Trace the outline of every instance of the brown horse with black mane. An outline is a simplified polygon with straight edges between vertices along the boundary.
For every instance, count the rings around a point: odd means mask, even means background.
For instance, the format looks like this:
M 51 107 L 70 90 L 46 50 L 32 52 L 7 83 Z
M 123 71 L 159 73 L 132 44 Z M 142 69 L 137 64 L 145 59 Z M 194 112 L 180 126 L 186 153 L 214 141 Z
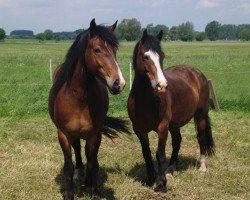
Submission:
M 128 110 L 129 116 L 133 124 L 133 128 L 140 141 L 144 158 L 146 163 L 147 175 L 146 185 L 152 186 L 156 180 L 156 184 L 155 191 L 160 192 L 166 192 L 166 178 L 165 173 L 173 174 L 177 167 L 178 152 L 179 152 L 181 140 L 180 127 L 186 124 L 194 117 L 196 128 L 198 141 L 200 148 L 200 171 L 206 171 L 205 155 L 211 156 L 214 152 L 214 144 L 208 115 L 209 105 L 209 88 L 207 79 L 199 70 L 189 66 L 173 66 L 163 71 L 163 64 L 164 54 L 161 48 L 160 43 L 163 33 L 161 30 L 156 37 L 147 34 L 147 30 L 145 30 L 141 39 L 135 46 L 133 58 L 133 63 L 135 74 L 132 89 L 129 95 L 128 102 Z M 158 135 L 158 147 L 156 155 L 158 166 L 158 172 L 156 177 L 150 149 L 148 134 L 153 129 Z M 173 151 L 171 156 L 169 165 L 166 171 L 163 168 L 166 158 L 165 149 L 168 132 L 169 129 L 172 137 L 172 143 Z
M 108 27 L 96 25 L 94 18 L 90 24 L 90 28 L 79 34 L 67 53 L 65 62 L 57 68 L 54 78 L 54 83 L 51 89 L 49 99 L 49 112 L 52 120 L 57 128 L 59 142 L 61 146 L 64 156 L 64 164 L 65 186 L 64 199 L 74 199 L 73 182 L 73 174 L 75 179 L 78 179 L 84 168 L 81 155 L 81 150 L 80 139 L 86 140 L 85 151 L 87 162 L 86 167 L 85 182 L 86 186 L 91 188 L 94 193 L 97 191 L 97 175 L 99 168 L 97 157 L 98 151 L 101 141 L 101 133 L 108 109 L 109 100 L 106 85 L 112 94 L 117 94 L 121 92 L 125 86 L 125 82 L 116 59 L 116 53 L 118 46 L 118 42 L 113 32 L 117 24 L 117 20 L 113 25 Z M 75 152 L 76 165 L 75 170 L 72 160 L 71 145 Z

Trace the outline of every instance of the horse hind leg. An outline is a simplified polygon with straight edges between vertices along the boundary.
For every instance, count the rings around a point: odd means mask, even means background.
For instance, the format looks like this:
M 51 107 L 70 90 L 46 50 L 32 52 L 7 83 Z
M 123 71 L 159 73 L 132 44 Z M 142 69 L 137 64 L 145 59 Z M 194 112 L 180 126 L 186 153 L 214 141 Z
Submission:
M 82 182 L 84 175 L 84 166 L 82 160 L 81 152 L 81 148 L 80 139 L 76 139 L 73 143 L 72 146 L 74 150 L 75 154 L 75 158 L 76 164 L 74 173 L 73 180 L 75 183 L 79 183 Z
M 172 149 L 173 147 L 172 153 L 168 167 L 166 171 L 165 171 L 167 178 L 168 176 L 172 177 L 174 173 L 175 170 L 176 172 L 178 165 L 178 155 L 180 148 L 182 138 L 181 137 L 180 129 L 172 127 L 169 129 L 171 134 L 172 140 Z
M 211 127 L 207 111 L 204 115 L 202 112 L 199 112 L 195 115 L 194 119 L 196 127 L 197 135 L 198 142 L 200 147 L 200 152 L 199 167 L 199 171 L 206 172 L 207 168 L 206 160 L 205 156 L 210 156 L 214 154 L 214 143 L 212 135 Z
M 74 166 L 72 160 L 71 143 L 62 131 L 58 130 L 58 137 L 60 145 L 64 155 L 64 165 L 63 169 L 65 180 L 65 190 L 63 196 L 65 200 L 70 200 L 74 199 L 73 178 L 74 168 Z

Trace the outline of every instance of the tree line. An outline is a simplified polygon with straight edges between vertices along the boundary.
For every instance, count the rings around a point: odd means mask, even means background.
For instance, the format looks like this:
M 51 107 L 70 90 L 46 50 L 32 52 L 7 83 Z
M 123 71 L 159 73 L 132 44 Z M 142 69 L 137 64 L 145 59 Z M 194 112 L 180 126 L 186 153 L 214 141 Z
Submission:
M 173 26 L 170 28 L 163 24 L 159 24 L 155 25 L 151 23 L 146 26 L 147 27 L 142 27 L 140 21 L 135 18 L 130 19 L 124 19 L 119 23 L 115 32 L 119 40 L 129 41 L 133 41 L 137 40 L 141 37 L 142 31 L 146 28 L 148 29 L 148 33 L 155 35 L 161 30 L 163 30 L 163 40 L 168 41 L 178 41 L 176 40 L 185 41 L 191 41 L 195 40 L 198 41 L 202 41 L 206 39 L 213 41 L 218 40 L 239 40 L 250 41 L 250 24 L 242 24 L 238 25 L 228 24 L 221 24 L 217 21 L 209 22 L 206 26 L 204 31 L 202 32 L 195 31 L 193 23 L 188 21 L 181 24 L 177 26 Z M 43 32 L 34 35 L 33 31 L 25 30 L 16 30 L 11 32 L 9 38 L 36 38 L 40 41 L 49 40 L 56 40 L 54 41 L 64 40 L 75 39 L 78 34 L 85 30 L 84 29 L 80 29 L 70 32 L 54 32 L 50 29 L 48 29 Z M 5 31 L 2 29 L 0 29 L 0 40 L 6 37 Z

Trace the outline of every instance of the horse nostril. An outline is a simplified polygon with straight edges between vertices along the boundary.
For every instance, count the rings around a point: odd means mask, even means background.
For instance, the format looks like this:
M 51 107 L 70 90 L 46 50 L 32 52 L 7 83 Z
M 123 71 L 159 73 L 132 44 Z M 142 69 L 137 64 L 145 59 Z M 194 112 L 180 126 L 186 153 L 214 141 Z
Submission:
M 157 91 L 165 91 L 165 90 L 167 87 L 167 83 L 165 84 L 163 84 L 159 82 L 156 86 L 157 87 L 155 87 Z
M 113 89 L 114 90 L 119 90 L 120 88 L 120 80 L 118 78 L 115 82 L 114 80 Z

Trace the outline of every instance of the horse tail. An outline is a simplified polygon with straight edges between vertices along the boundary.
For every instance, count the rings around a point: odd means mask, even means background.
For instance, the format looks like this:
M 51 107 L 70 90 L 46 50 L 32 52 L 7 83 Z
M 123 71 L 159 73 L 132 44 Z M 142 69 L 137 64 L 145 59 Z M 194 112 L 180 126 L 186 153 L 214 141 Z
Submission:
M 212 135 L 211 124 L 208 114 L 208 112 L 205 116 L 205 137 L 204 148 L 205 154 L 209 156 L 214 155 L 215 151 L 215 146 L 214 141 Z
M 121 119 L 108 116 L 107 116 L 102 130 L 102 134 L 106 136 L 111 139 L 117 138 L 118 137 L 118 133 L 130 135 L 131 134 L 130 129 L 131 131 L 128 120 Z

